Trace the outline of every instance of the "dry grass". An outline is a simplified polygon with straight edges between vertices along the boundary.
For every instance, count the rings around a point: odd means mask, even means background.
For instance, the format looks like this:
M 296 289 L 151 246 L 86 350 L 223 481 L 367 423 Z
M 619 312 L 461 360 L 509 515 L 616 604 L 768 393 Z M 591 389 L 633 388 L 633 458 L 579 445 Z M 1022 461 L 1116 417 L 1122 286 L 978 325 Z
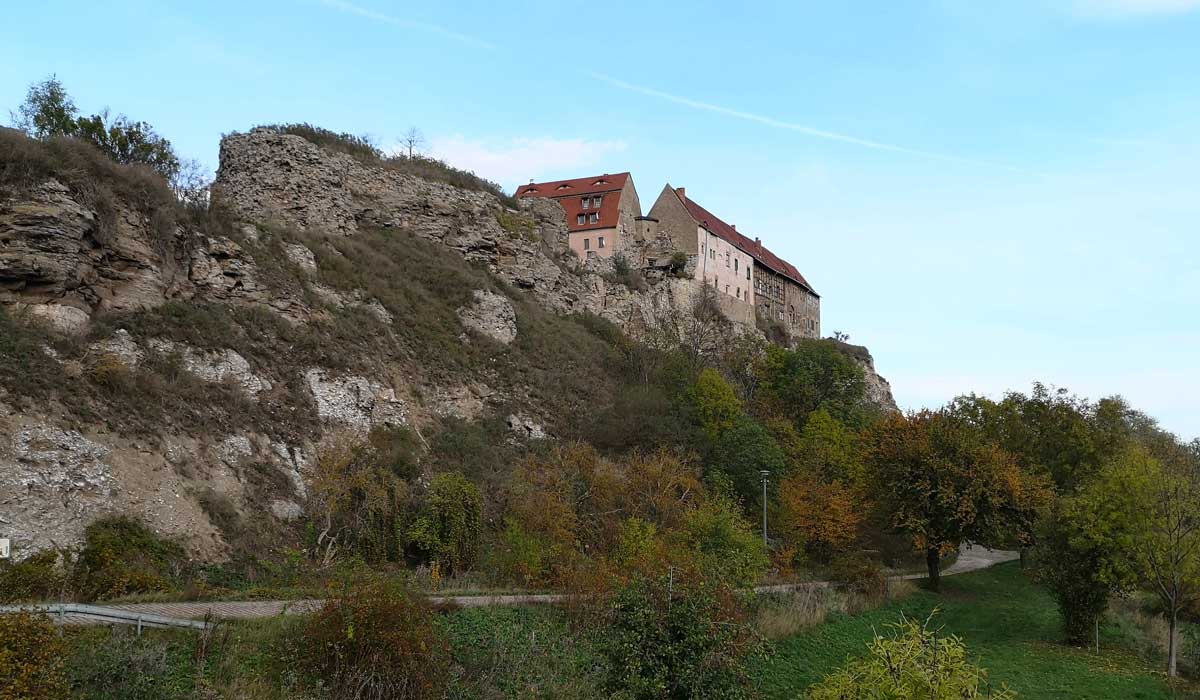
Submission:
M 888 602 L 905 599 L 918 589 L 910 581 L 889 581 L 885 591 L 882 595 L 869 595 L 858 592 L 843 590 L 830 586 L 806 586 L 787 594 L 769 596 L 758 611 L 756 626 L 759 633 L 768 640 L 784 639 L 795 635 L 801 631 L 821 625 L 832 615 L 855 615 L 881 606 Z

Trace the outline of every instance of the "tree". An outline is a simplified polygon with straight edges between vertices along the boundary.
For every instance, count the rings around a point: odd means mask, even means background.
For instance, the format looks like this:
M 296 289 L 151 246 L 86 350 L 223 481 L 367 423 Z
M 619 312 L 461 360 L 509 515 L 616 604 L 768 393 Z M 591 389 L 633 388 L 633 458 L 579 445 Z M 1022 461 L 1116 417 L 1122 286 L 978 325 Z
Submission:
M 35 138 L 42 139 L 62 135 L 72 135 L 76 128 L 77 108 L 56 75 L 52 75 L 39 83 L 35 83 L 29 87 L 25 100 L 18 108 L 16 113 L 10 113 L 13 126 Z
M 149 166 L 169 181 L 177 192 L 195 198 L 198 194 L 198 167 L 189 166 L 184 180 L 176 180 L 181 171 L 181 163 L 170 142 L 155 132 L 152 126 L 145 122 L 131 120 L 124 115 L 111 116 L 107 109 L 90 116 L 80 116 L 76 107 L 60 81 L 54 75 L 30 87 L 25 100 L 12 117 L 14 125 L 35 138 L 44 139 L 61 136 L 72 137 L 90 142 L 117 163 Z
M 963 541 L 995 541 L 1005 529 L 1004 518 L 1018 498 L 1017 490 L 1024 478 L 1012 457 L 992 444 L 981 441 L 975 433 L 940 413 L 922 411 L 914 414 L 889 416 L 869 432 L 868 480 L 875 492 L 875 500 L 885 508 L 894 527 L 910 537 L 915 547 L 925 552 L 930 586 L 934 591 L 940 587 L 940 556 L 958 548 Z
M 308 506 L 317 534 L 314 554 L 318 554 L 326 565 L 330 564 L 342 549 L 351 549 L 370 561 L 394 559 L 399 557 L 398 524 L 408 491 L 407 484 L 395 474 L 380 454 L 376 445 L 362 442 L 350 433 L 342 433 L 333 437 L 318 455 L 311 484 Z
M 1178 646 L 1177 641 L 1178 617 L 1181 610 L 1200 598 L 1200 481 L 1197 477 L 1197 466 L 1182 450 L 1170 459 L 1158 459 L 1143 448 L 1135 447 L 1104 465 L 1097 479 L 1086 491 L 1085 497 L 1109 513 L 1109 531 L 1127 565 L 1143 586 L 1158 596 L 1168 618 L 1169 628 L 1168 651 L 1168 675 L 1174 677 L 1177 673 Z
M 757 509 L 762 503 L 761 471 L 769 472 L 771 488 L 776 488 L 779 480 L 789 472 L 789 466 L 785 455 L 770 433 L 764 426 L 748 416 L 743 415 L 736 420 L 731 428 L 719 434 L 710 444 L 706 459 L 706 472 L 709 476 L 720 475 L 728 479 L 745 506 Z
M 799 343 L 794 351 L 775 346 L 768 348 L 765 359 L 762 363 L 759 390 L 765 401 L 775 406 L 799 427 L 805 423 L 812 412 L 823 409 L 844 425 L 859 427 L 865 424 L 869 414 L 864 371 L 832 340 L 807 340 Z
M 155 132 L 152 126 L 145 122 L 131 120 L 121 113 L 112 117 L 106 108 L 99 114 L 78 118 L 74 136 L 89 141 L 118 163 L 146 165 L 163 175 L 168 181 L 174 181 L 180 169 L 180 162 L 169 141 Z
M 843 669 L 829 675 L 808 693 L 811 700 L 1009 700 L 1016 695 L 1005 687 L 993 691 L 988 681 L 986 671 L 969 662 L 965 646 L 957 636 L 940 636 L 931 627 L 932 616 L 924 624 L 902 617 L 899 623 L 892 624 L 893 632 L 888 638 L 875 633 L 866 658 L 851 662 Z
M 421 513 L 408 528 L 407 535 L 410 544 L 429 560 L 437 562 L 447 574 L 460 573 L 470 568 L 477 558 L 482 516 L 482 500 L 478 488 L 459 473 L 448 472 L 434 476 L 430 483 L 426 501 Z
M 409 129 L 401 138 L 401 148 L 407 151 L 407 157 L 411 159 L 421 151 L 427 144 L 424 134 L 415 126 Z
M 827 562 L 836 553 L 844 550 L 856 540 L 863 518 L 862 503 L 848 487 L 838 480 L 823 484 L 810 474 L 802 473 L 786 478 L 779 488 L 780 528 L 787 539 Z
M 724 433 L 732 429 L 743 414 L 741 402 L 728 382 L 715 369 L 705 368 L 700 373 L 696 381 L 687 393 L 697 420 L 710 440 L 716 440 Z
M 1062 499 L 1040 526 L 1033 570 L 1034 579 L 1050 588 L 1063 617 L 1064 637 L 1069 644 L 1088 645 L 1113 593 L 1124 587 L 1131 578 L 1127 570 L 1120 566 L 1119 542 L 1112 537 L 1111 512 L 1104 502 L 1080 497 Z

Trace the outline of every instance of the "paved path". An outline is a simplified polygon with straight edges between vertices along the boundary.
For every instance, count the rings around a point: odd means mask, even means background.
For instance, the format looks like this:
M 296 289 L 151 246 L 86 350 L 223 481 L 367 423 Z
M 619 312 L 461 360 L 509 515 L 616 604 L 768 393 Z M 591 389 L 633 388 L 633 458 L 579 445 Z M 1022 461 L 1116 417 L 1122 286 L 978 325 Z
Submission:
M 123 604 L 103 606 L 136 614 L 154 615 L 181 620 L 197 620 L 201 619 L 232 620 L 264 618 L 280 615 L 309 613 L 321 606 L 323 601 L 310 599 L 287 601 L 226 601 Z M 456 605 L 462 607 L 494 607 L 554 604 L 566 600 L 566 594 L 537 594 L 456 596 L 430 596 L 429 601 L 436 605 Z M 968 545 L 963 547 L 956 562 L 941 573 L 944 577 L 982 569 L 1019 558 L 1018 552 L 988 549 L 978 546 Z M 756 587 L 756 592 L 786 592 L 808 588 L 828 586 L 828 582 L 816 582 Z M 925 574 L 907 574 L 892 578 L 907 580 L 925 579 Z M 98 620 L 70 618 L 70 624 L 98 624 Z

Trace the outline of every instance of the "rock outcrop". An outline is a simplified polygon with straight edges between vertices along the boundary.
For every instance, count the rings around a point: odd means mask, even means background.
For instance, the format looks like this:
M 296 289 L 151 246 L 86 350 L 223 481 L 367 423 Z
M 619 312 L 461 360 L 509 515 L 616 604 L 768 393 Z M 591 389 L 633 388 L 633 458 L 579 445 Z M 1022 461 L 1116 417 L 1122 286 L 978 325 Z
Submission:
M 512 304 L 507 297 L 484 290 L 473 290 L 474 302 L 459 310 L 459 317 L 464 326 L 505 345 L 511 343 L 517 336 L 516 314 Z

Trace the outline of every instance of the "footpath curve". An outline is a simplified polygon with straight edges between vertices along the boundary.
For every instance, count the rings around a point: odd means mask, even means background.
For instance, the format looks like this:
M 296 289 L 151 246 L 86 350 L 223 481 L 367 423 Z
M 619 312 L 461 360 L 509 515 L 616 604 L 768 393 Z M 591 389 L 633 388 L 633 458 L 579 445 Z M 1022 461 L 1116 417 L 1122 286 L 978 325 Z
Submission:
M 309 613 L 319 608 L 324 602 L 318 598 L 286 601 L 216 601 L 126 604 L 87 607 L 129 615 L 151 617 L 162 626 L 195 627 L 195 620 L 240 620 L 266 618 L 280 615 Z M 456 605 L 460 607 L 504 607 L 554 604 L 567 600 L 565 593 L 451 596 L 429 596 L 429 601 L 436 605 Z M 974 545 L 964 545 L 957 561 L 942 572 L 942 576 L 952 576 L 983 569 L 1019 558 L 1018 552 L 989 549 Z M 761 586 L 754 588 L 759 593 L 785 592 L 828 586 L 829 582 L 815 581 L 802 583 Z M 112 624 L 120 619 L 76 615 L 51 615 L 58 622 L 73 625 Z M 45 612 L 56 606 L 45 605 L 3 606 L 0 613 L 22 611 Z M 925 578 L 924 573 L 893 576 L 892 580 L 917 580 Z

